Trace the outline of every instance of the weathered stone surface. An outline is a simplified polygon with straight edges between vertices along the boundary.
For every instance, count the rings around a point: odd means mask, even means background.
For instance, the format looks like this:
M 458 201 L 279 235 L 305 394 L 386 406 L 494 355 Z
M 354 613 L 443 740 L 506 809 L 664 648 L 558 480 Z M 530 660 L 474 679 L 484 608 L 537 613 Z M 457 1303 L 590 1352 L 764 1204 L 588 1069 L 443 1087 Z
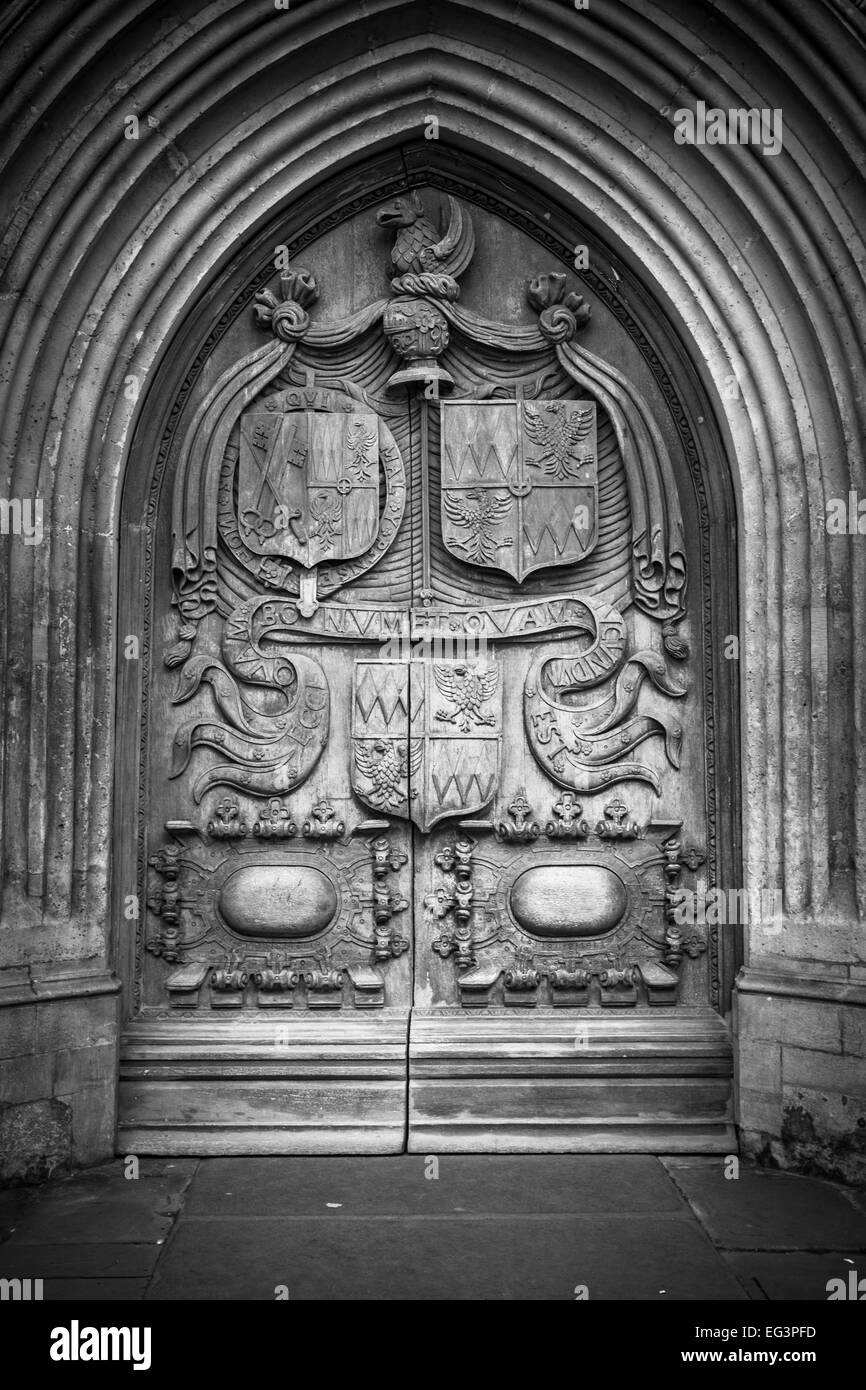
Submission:
M 835 974 L 830 978 L 826 964 L 820 969 L 803 967 L 801 976 L 788 972 L 757 977 L 767 990 L 742 992 L 738 1000 L 740 1067 L 739 1119 L 744 1153 L 761 1161 L 859 1183 L 866 1175 L 866 1064 L 863 1021 L 866 1015 L 861 986 Z
M 160 1248 L 156 1243 L 104 1242 L 98 1239 L 67 1244 L 8 1242 L 0 1248 L 0 1277 L 21 1277 L 42 1278 L 46 1280 L 72 1278 L 105 1278 L 132 1279 L 152 1275 L 160 1254 Z
M 73 1121 L 73 1151 L 76 1165 L 86 1165 L 102 1161 L 115 1150 L 117 1085 L 115 1072 L 109 1079 L 94 1085 L 83 1085 L 79 1083 L 75 1091 L 65 1097 L 72 1107 Z
M 167 1236 L 174 1218 L 181 1206 L 190 1178 L 189 1170 L 183 1166 L 150 1176 L 142 1164 L 137 1177 L 125 1177 L 129 1165 L 116 1163 L 110 1170 L 101 1168 L 73 1175 L 41 1192 L 28 1209 L 26 1219 L 10 1238 L 9 1248 L 23 1245 L 63 1247 L 94 1243 L 112 1245 L 160 1243 Z
M 741 1034 L 737 1044 L 739 1075 L 744 1086 L 767 1095 L 778 1093 L 781 1081 L 781 1050 L 778 1044 L 762 1040 L 753 1042 Z
M 745 1299 L 747 1294 L 703 1233 L 680 1216 L 559 1216 L 554 1226 L 502 1214 L 494 1221 L 465 1216 L 431 1220 L 408 1216 L 397 1222 L 373 1218 L 342 1222 L 338 1211 L 328 1220 L 302 1217 L 253 1223 L 240 1216 L 220 1221 L 182 1220 L 147 1296 L 152 1299 L 273 1297 L 276 1284 L 287 1284 L 292 1300 L 574 1300 L 577 1285 L 587 1285 L 590 1299 Z M 217 1286 L 212 1273 L 217 1264 L 224 1273 Z
M 802 1086 L 837 1094 L 845 1094 L 866 1101 L 866 1069 L 861 1058 L 855 1056 L 831 1057 L 808 1046 L 808 1037 L 804 1035 L 801 1046 L 787 1048 L 783 1055 L 783 1081 L 787 1088 Z
M 23 1006 L 0 1008 L 0 1058 L 7 1059 L 35 1052 L 36 1012 L 35 1007 Z
M 328 1157 L 311 1164 L 301 1158 L 267 1157 L 251 1163 L 243 1158 L 206 1160 L 197 1175 L 183 1210 L 190 1218 L 219 1211 L 227 1215 L 322 1216 L 334 1202 L 344 1214 L 358 1217 L 465 1214 L 553 1215 L 568 1212 L 587 1215 L 619 1210 L 645 1214 L 681 1213 L 684 1199 L 656 1159 L 646 1155 L 549 1155 L 512 1157 L 501 1155 L 451 1155 L 431 1165 L 429 1157 L 418 1155 L 367 1158 L 362 1164 L 350 1157 Z
M 0 1103 L 0 1182 L 38 1182 L 62 1172 L 72 1162 L 72 1116 L 70 1106 L 52 1098 L 12 1104 Z
M 76 1048 L 53 1054 L 53 1084 L 56 1095 L 67 1095 L 81 1088 L 90 1087 L 101 1082 L 113 1082 L 117 1063 L 115 1046 L 108 1043 L 95 1046 Z
M 677 1185 L 694 1208 L 715 1243 L 727 1249 L 861 1249 L 866 1247 L 866 1218 L 856 1211 L 848 1197 L 827 1183 L 804 1177 L 790 1178 L 786 1175 L 757 1171 L 741 1163 L 737 1177 L 726 1177 L 725 1164 L 678 1165 L 672 1171 Z
M 818 1000 L 808 1000 L 756 995 L 750 998 L 744 1013 L 750 1035 L 773 1044 L 781 1043 L 795 1048 L 807 1046 L 811 1049 L 835 1053 L 842 1052 L 842 1009 Z
M 129 1277 L 107 1278 L 98 1277 L 62 1278 L 53 1277 L 46 1280 L 44 1286 L 44 1301 L 76 1302 L 97 1301 L 131 1301 L 143 1299 L 149 1281 L 143 1277 Z
M 38 1004 L 37 1009 L 36 1040 L 37 1050 L 43 1053 L 96 1047 L 116 1043 L 116 998 L 112 995 L 93 998 L 64 999 Z
M 54 1067 L 54 1057 L 48 1053 L 39 1055 L 21 1056 L 0 1063 L 0 1096 L 4 1102 L 13 1103 L 31 1098 L 37 1099 L 51 1096 Z
M 844 1246 L 840 1246 L 839 1253 L 813 1253 L 787 1250 L 783 1253 L 749 1252 L 731 1252 L 725 1254 L 726 1262 L 752 1297 L 778 1301 L 797 1301 L 818 1302 L 827 1301 L 829 1280 L 841 1278 L 847 1283 L 852 1264 L 851 1257 L 843 1255 Z
M 856 1192 L 793 1176 L 741 1170 L 737 1180 L 724 1180 L 725 1159 L 690 1156 L 662 1160 L 643 1155 L 523 1156 L 405 1156 L 328 1158 L 315 1162 L 283 1157 L 203 1160 L 142 1160 L 135 1180 L 125 1159 L 61 1181 L 0 1194 L 0 1225 L 14 1226 L 10 1243 L 0 1245 L 0 1277 L 43 1278 L 45 1298 L 144 1297 L 148 1288 L 156 1298 L 273 1298 L 280 1283 L 292 1298 L 572 1299 L 583 1282 L 591 1299 L 750 1298 L 825 1298 L 827 1278 L 847 1276 L 861 1258 L 866 1211 Z M 815 1248 L 840 1237 L 831 1254 Z M 736 1249 L 743 1240 L 760 1248 Z
M 39 983 L 41 1002 L 0 1007 L 0 1040 L 5 1027 L 8 1041 L 8 1055 L 0 1042 L 0 1103 L 5 1103 L 3 1158 L 0 1174 L 1 1182 L 39 1181 L 47 1175 L 104 1158 L 113 1153 L 117 1055 L 116 997 L 114 993 L 67 997 L 61 971 Z M 59 991 L 59 998 L 47 998 Z
M 808 1171 L 820 1172 L 837 1179 L 862 1183 L 866 1177 L 866 1103 L 860 1086 L 860 1094 L 840 1093 L 835 1086 L 820 1090 L 814 1087 L 785 1085 L 782 1094 L 782 1138 L 787 1162 Z

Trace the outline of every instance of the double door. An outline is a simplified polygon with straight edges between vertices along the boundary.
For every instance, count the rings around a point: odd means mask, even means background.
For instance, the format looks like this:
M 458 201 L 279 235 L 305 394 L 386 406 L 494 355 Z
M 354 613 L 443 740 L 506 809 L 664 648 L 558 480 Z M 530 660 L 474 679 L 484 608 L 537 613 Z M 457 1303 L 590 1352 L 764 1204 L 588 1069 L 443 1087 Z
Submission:
M 315 276 L 296 270 L 258 297 L 258 326 L 267 336 L 215 364 L 174 436 L 146 526 L 128 528 L 125 576 L 131 603 L 144 591 L 148 641 L 141 685 L 121 696 L 138 714 L 138 756 L 121 791 L 125 874 L 136 875 L 142 909 L 129 930 L 127 1020 L 121 1078 L 121 1145 L 143 1151 L 310 1151 L 491 1148 L 730 1148 L 730 1044 L 723 1016 L 734 951 L 696 909 L 718 870 L 713 773 L 706 758 L 713 697 L 704 660 L 701 527 L 683 511 L 675 453 L 645 396 L 616 369 L 546 329 L 545 313 L 565 306 L 574 336 L 581 313 L 553 274 L 529 297 L 539 328 L 457 309 L 448 285 L 464 274 L 485 224 L 455 199 L 429 190 L 381 209 L 379 228 L 436 225 L 453 258 L 436 280 L 399 231 L 391 300 L 314 327 Z

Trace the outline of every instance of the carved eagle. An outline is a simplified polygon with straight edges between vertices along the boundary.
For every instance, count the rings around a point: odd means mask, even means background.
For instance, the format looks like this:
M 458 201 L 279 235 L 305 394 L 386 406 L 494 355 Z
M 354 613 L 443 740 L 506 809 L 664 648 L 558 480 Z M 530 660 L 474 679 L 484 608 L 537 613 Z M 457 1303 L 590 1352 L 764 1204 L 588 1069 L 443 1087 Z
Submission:
M 364 791 L 364 798 L 372 804 L 382 808 L 395 808 L 408 799 L 408 788 L 405 784 L 408 767 L 414 775 L 417 771 L 423 754 L 423 744 L 411 742 L 408 752 L 404 741 L 379 739 L 373 742 L 359 741 L 354 744 L 354 756 L 356 765 L 362 774 L 371 784 L 371 788 Z
M 320 493 L 310 501 L 310 512 L 312 523 L 309 529 L 309 539 L 318 541 L 323 550 L 333 546 L 335 534 L 340 531 L 341 513 L 341 504 L 339 499 L 329 497 L 327 493 Z
M 356 481 L 367 480 L 369 469 L 369 452 L 373 445 L 378 443 L 378 435 L 376 429 L 367 426 L 362 420 L 354 424 L 350 430 L 347 439 L 347 447 L 349 455 L 348 467 Z
M 471 219 L 458 201 L 448 194 L 449 222 L 447 231 L 442 237 L 432 222 L 425 216 L 423 204 L 417 192 L 400 196 L 378 209 L 377 220 L 379 226 L 397 228 L 397 236 L 390 256 L 397 274 L 441 273 L 457 279 L 469 264 L 475 249 L 475 235 Z
M 495 714 L 484 714 L 481 706 L 495 694 L 498 683 L 498 670 L 494 667 L 479 670 L 462 663 L 453 667 L 434 665 L 433 674 L 440 693 L 456 707 L 455 713 L 440 709 L 436 711 L 437 718 L 456 724 L 462 732 L 470 732 L 473 726 L 493 726 L 496 722 Z
M 479 488 L 464 493 L 445 491 L 443 495 L 444 506 L 448 517 L 453 524 L 465 531 L 465 535 L 454 538 L 453 543 L 466 553 L 468 559 L 476 563 L 487 564 L 493 559 L 496 549 L 513 544 L 513 538 L 508 537 L 496 542 L 493 537 L 493 529 L 511 510 L 511 498 L 507 494 L 497 493 L 491 489 Z
M 545 421 L 538 409 L 527 403 L 524 407 L 524 422 L 528 437 L 544 451 L 538 460 L 529 461 L 532 466 L 541 467 L 546 474 L 561 480 L 573 477 L 580 466 L 594 461 L 593 455 L 586 455 L 581 458 L 575 456 L 575 447 L 584 442 L 591 432 L 594 418 L 594 411 L 592 405 L 585 410 L 567 413 L 563 402 L 555 401 L 545 407 L 546 414 L 553 417 L 552 422 Z

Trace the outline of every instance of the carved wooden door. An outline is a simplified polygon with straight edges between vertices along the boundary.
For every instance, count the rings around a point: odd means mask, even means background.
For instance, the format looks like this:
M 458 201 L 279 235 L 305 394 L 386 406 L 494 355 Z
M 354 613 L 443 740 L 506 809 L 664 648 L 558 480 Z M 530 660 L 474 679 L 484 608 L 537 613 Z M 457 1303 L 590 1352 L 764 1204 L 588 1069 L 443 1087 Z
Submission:
M 153 637 L 143 723 L 138 871 L 147 883 L 121 1089 L 122 1134 L 140 1149 L 385 1150 L 410 1148 L 727 1147 L 730 1044 L 721 1018 L 730 966 L 715 931 L 678 924 L 679 899 L 717 873 L 708 725 L 711 713 L 699 579 L 704 538 L 674 428 L 644 367 L 632 374 L 616 365 L 613 316 L 594 342 L 590 308 L 561 271 L 537 274 L 525 236 L 455 196 L 430 188 L 396 196 L 311 252 L 254 298 L 258 341 L 247 321 L 247 353 L 222 348 L 168 452 L 172 487 L 153 499 L 156 567 L 145 577 Z M 316 305 L 329 268 L 344 256 L 354 246 L 355 286 Z M 391 294 L 372 298 L 376 259 L 391 242 Z

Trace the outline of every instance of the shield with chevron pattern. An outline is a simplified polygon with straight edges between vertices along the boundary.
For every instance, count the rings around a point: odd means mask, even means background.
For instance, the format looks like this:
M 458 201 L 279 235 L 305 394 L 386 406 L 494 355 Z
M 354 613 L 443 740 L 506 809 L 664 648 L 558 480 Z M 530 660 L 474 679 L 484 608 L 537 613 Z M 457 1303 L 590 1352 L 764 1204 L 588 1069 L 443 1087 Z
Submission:
M 352 743 L 352 786 L 359 798 L 377 811 L 408 819 L 410 802 L 409 715 L 409 663 L 393 660 L 360 660 L 355 663 L 353 682 Z
M 481 809 L 493 796 L 498 783 L 501 735 L 501 695 L 498 669 L 492 662 L 418 658 L 409 661 L 357 660 L 354 671 L 352 733 L 352 786 L 358 797 L 375 810 L 414 822 L 425 833 L 441 820 Z
M 596 408 L 592 401 L 546 400 L 498 402 L 441 402 L 441 520 L 444 545 L 456 557 L 478 566 L 503 570 L 520 582 L 532 571 L 582 560 L 594 549 L 597 537 L 597 491 Z

